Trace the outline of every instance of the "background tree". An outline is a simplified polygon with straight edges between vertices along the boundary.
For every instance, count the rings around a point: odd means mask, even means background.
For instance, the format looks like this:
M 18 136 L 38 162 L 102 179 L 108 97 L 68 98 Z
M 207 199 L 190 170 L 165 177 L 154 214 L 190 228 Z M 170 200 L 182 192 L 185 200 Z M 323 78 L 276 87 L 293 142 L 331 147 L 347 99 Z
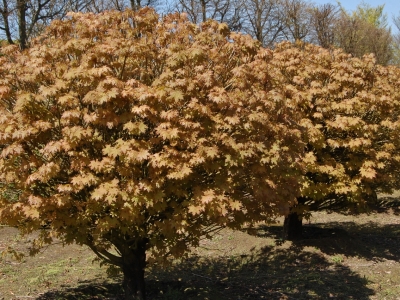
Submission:
M 365 54 L 374 53 L 378 62 L 385 65 L 392 61 L 392 57 L 395 46 L 392 42 L 393 37 L 387 22 L 387 17 L 383 11 L 384 5 L 373 7 L 363 2 L 352 12 L 347 11 L 339 4 L 325 4 L 319 5 L 302 0 L 176 0 L 174 7 L 181 12 L 186 12 L 192 22 L 197 23 L 212 19 L 222 22 L 226 22 L 231 30 L 244 32 L 261 42 L 264 47 L 273 48 L 275 43 L 283 41 L 303 41 L 313 43 L 326 48 L 337 47 L 342 49 L 356 57 L 361 57 Z
M 352 14 L 348 13 L 345 9 L 341 8 L 340 18 L 338 20 L 335 27 L 336 29 L 334 33 L 335 37 L 335 46 L 341 48 L 346 52 L 351 54 L 356 57 L 361 57 L 365 54 L 373 53 L 376 57 L 378 63 L 385 65 L 391 60 L 392 51 L 391 47 L 392 43 L 392 37 L 391 32 L 387 25 L 387 18 L 383 11 L 384 5 L 372 7 L 362 2 Z
M 274 43 L 278 41 L 282 38 L 283 28 L 283 21 L 280 17 L 280 0 L 205 0 L 179 0 L 176 6 L 179 11 L 187 13 L 191 21 L 195 23 L 203 22 L 209 19 L 213 19 L 218 21 L 227 23 L 231 30 L 244 32 L 249 34 L 260 42 L 264 46 L 273 47 Z
M 391 62 L 391 64 L 395 65 L 399 67 L 400 67 L 400 13 L 398 16 L 393 18 L 393 22 L 397 30 L 397 33 L 393 35 L 393 54 Z
M 2 0 L 0 7 L 1 20 L 0 21 L 0 30 L 3 32 L 9 44 L 13 44 L 17 39 L 22 49 L 26 49 L 29 38 L 39 31 L 50 22 L 54 19 L 65 13 L 64 8 L 67 4 L 67 1 L 42 0 L 34 0 L 30 1 L 24 0 L 18 0 L 12 1 L 6 0 Z
M 398 131 L 400 124 L 400 96 L 399 87 L 400 70 L 395 67 L 384 67 L 377 64 L 372 55 L 365 56 L 361 59 L 353 58 L 340 50 L 327 50 L 313 45 L 282 43 L 275 48 L 269 69 L 275 79 L 275 83 L 281 88 L 284 95 L 298 105 L 293 108 L 302 112 L 304 117 L 301 122 L 304 132 L 303 140 L 307 143 L 306 154 L 303 160 L 305 167 L 305 181 L 301 195 L 285 220 L 285 234 L 288 239 L 301 238 L 302 218 L 308 215 L 309 211 L 328 209 L 351 212 L 363 211 L 371 204 L 376 204 L 376 192 L 390 193 L 399 188 L 399 178 L 398 171 L 400 164 Z
M 222 22 L 227 23 L 230 29 L 234 31 L 240 31 L 242 28 L 243 19 L 242 21 L 242 8 L 243 4 L 241 0 L 177 0 L 175 7 L 178 11 L 187 13 L 190 20 L 194 23 L 198 24 L 205 21 L 209 19 L 215 20 L 222 23 Z
M 387 19 L 387 15 L 383 13 L 384 7 L 386 5 L 379 5 L 375 7 L 373 7 L 367 3 L 365 2 L 361 2 L 353 13 L 353 16 L 355 16 L 378 28 L 385 28 L 388 26 Z
M 302 0 L 280 0 L 280 18 L 283 25 L 283 35 L 286 40 L 294 42 L 299 41 L 309 41 L 310 37 L 311 28 L 312 20 L 312 6 L 309 2 Z
M 101 12 L 106 10 L 115 9 L 121 11 L 129 7 L 135 10 L 147 6 L 157 6 L 158 0 L 102 0 L 3 0 L 0 4 L 0 30 L 3 34 L 3 37 L 11 44 L 18 43 L 22 49 L 26 49 L 31 38 L 38 36 L 51 21 L 64 18 L 69 11 L 80 12 Z
M 54 238 L 89 246 L 101 260 L 122 270 L 125 299 L 145 299 L 144 269 L 147 263 L 157 259 L 165 259 L 170 255 L 181 256 L 217 226 L 239 227 L 245 222 L 265 221 L 288 211 L 300 189 L 298 165 L 304 147 L 297 124 L 300 116 L 273 85 L 274 77 L 269 72 L 270 51 L 260 48 L 258 42 L 240 34 L 230 33 L 226 26 L 211 20 L 197 27 L 180 14 L 168 15 L 161 22 L 154 10 L 147 8 L 136 12 L 129 10 L 122 12 L 111 11 L 99 14 L 71 14 L 65 21 L 54 21 L 43 34 L 25 51 L 19 52 L 16 45 L 5 47 L 0 62 L 0 151 L 0 223 L 17 227 L 23 234 L 40 229 L 40 235 L 32 244 L 32 254 Z
M 279 0 L 247 0 L 243 2 L 243 12 L 242 16 L 243 22 L 243 30 L 254 38 L 261 42 L 264 47 L 273 47 L 274 43 L 280 39 L 282 33 L 283 27 L 282 21 L 279 17 Z
M 328 4 L 324 4 L 320 5 L 317 5 L 311 8 L 311 36 L 311 42 L 315 44 L 319 45 L 324 48 L 331 48 L 334 44 L 335 38 L 335 34 L 334 34 L 337 21 L 338 21 L 339 9 L 338 5 Z

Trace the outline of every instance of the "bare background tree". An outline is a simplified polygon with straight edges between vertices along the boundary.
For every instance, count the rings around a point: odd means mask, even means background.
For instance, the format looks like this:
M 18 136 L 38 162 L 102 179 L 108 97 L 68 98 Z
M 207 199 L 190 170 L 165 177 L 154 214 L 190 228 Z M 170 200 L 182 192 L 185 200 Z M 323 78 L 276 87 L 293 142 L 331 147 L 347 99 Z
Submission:
M 58 0 L 2 0 L 0 7 L 1 20 L 0 21 L 0 28 L 3 37 L 5 37 L 8 43 L 12 44 L 18 41 L 20 45 L 21 49 L 25 49 L 30 38 L 39 32 L 54 19 L 63 17 L 70 6 L 69 0 L 60 1 Z
M 178 11 L 187 13 L 190 20 L 194 23 L 199 23 L 204 22 L 208 19 L 213 19 L 219 22 L 227 23 L 231 30 L 238 31 L 242 30 L 242 21 L 243 23 L 242 12 L 243 4 L 242 0 L 176 0 L 177 2 L 171 7 Z
M 101 12 L 107 10 L 122 10 L 129 8 L 136 10 L 146 6 L 153 6 L 162 14 L 175 11 L 185 12 L 193 23 L 199 23 L 212 19 L 227 23 L 230 29 L 234 31 L 239 31 L 249 34 L 260 42 L 263 46 L 273 48 L 276 43 L 284 40 L 295 41 L 299 40 L 319 45 L 325 48 L 338 47 L 355 56 L 360 57 L 368 53 L 374 53 L 378 62 L 382 64 L 389 64 L 400 65 L 400 33 L 392 34 L 387 21 L 387 17 L 383 11 L 384 5 L 373 7 L 363 2 L 352 12 L 347 11 L 339 4 L 326 4 L 318 5 L 306 0 L 0 0 L 0 40 L 9 44 L 18 43 L 23 50 L 29 46 L 29 40 L 39 34 L 52 20 L 64 18 L 68 11 L 83 12 Z M 400 32 L 400 15 L 392 19 L 395 25 Z
M 281 0 L 280 5 L 280 12 L 279 17 L 283 25 L 283 33 L 285 40 L 294 41 L 310 41 L 310 37 L 312 22 L 312 4 L 304 0 Z
M 339 14 L 339 8 L 337 5 L 329 4 L 324 4 L 320 5 L 317 5 L 311 8 L 311 21 L 310 19 L 311 27 L 311 42 L 319 45 L 325 48 L 331 47 L 334 43 L 334 33 L 336 24 L 338 20 Z
M 251 35 L 263 44 L 263 46 L 272 47 L 275 42 L 277 42 L 282 34 L 283 26 L 281 19 L 279 17 L 279 10 L 280 0 L 243 0 L 243 13 L 242 17 L 244 26 L 243 31 Z
M 0 7 L 0 38 L 5 40 L 10 44 L 18 43 L 21 49 L 27 48 L 30 39 L 38 35 L 48 25 L 55 19 L 63 19 L 69 11 L 82 12 L 99 12 L 112 9 L 121 10 L 130 7 L 135 10 L 145 6 L 156 6 L 159 0 L 1 0 Z

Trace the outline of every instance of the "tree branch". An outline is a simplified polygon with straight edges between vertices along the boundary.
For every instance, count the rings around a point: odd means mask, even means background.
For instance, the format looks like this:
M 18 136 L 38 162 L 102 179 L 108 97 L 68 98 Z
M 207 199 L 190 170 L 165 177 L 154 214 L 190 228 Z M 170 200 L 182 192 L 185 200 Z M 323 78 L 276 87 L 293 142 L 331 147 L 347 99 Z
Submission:
M 107 251 L 107 250 L 96 247 L 92 241 L 90 240 L 93 238 L 88 238 L 86 241 L 86 245 L 101 259 L 110 264 L 122 267 L 123 263 L 123 262 L 122 258 L 112 254 Z

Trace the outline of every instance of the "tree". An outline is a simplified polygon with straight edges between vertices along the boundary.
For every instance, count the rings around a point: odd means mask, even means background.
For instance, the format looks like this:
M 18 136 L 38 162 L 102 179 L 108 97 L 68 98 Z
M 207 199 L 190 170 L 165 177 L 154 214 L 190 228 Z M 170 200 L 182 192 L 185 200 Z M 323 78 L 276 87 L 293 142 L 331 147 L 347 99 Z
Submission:
M 375 59 L 371 54 L 360 59 L 354 58 L 340 50 L 328 50 L 314 45 L 282 43 L 275 48 L 269 69 L 276 83 L 287 98 L 297 104 L 294 109 L 302 112 L 303 139 L 306 144 L 306 154 L 303 159 L 304 167 L 304 183 L 301 194 L 285 221 L 285 236 L 289 239 L 296 239 L 301 237 L 302 218 L 308 217 L 310 211 L 325 209 L 355 212 L 363 211 L 371 204 L 375 204 L 377 192 L 390 193 L 399 188 L 399 177 L 398 172 L 400 165 L 398 130 L 400 125 L 400 96 L 399 87 L 400 70 L 395 67 L 384 67 L 376 63 Z
M 373 7 L 368 4 L 369 3 L 362 2 L 362 3 L 358 5 L 356 9 L 353 13 L 353 16 L 357 17 L 376 27 L 377 28 L 387 28 L 388 25 L 387 20 L 387 16 L 384 12 L 384 4 L 382 5 L 378 5 L 377 7 Z
M 27 49 L 29 40 L 41 33 L 48 24 L 53 20 L 65 17 L 65 16 L 68 11 L 76 9 L 83 10 L 87 9 L 93 1 L 89 0 L 64 0 L 60 1 L 56 0 L 2 0 L 0 7 L 0 31 L 2 31 L 9 44 L 19 43 L 21 49 Z
M 391 47 L 392 43 L 392 37 L 390 29 L 387 28 L 386 16 L 383 12 L 384 6 L 372 7 L 362 2 L 352 14 L 350 14 L 342 8 L 341 13 L 335 28 L 335 46 L 341 48 L 346 52 L 351 54 L 356 57 L 361 57 L 365 54 L 373 53 L 376 57 L 378 63 L 385 65 L 391 60 L 392 51 Z
M 331 48 L 334 44 L 334 36 L 335 28 L 338 17 L 339 11 L 337 6 L 332 4 L 322 4 L 324 5 L 314 6 L 311 10 L 311 34 L 312 36 L 311 41 L 315 44 L 319 45 L 324 48 Z
M 33 1 L 19 0 L 14 1 L 2 0 L 0 7 L 1 20 L 0 21 L 0 30 L 3 31 L 7 40 L 10 45 L 14 43 L 16 33 L 22 50 L 27 47 L 28 40 L 40 24 L 46 19 L 51 21 L 53 19 L 59 14 L 59 8 L 63 6 L 64 3 L 60 3 L 56 1 L 46 0 L 42 1 L 42 0 Z
M 18 227 L 23 234 L 39 229 L 40 234 L 31 247 L 33 255 L 43 245 L 57 238 L 68 244 L 73 242 L 89 246 L 101 260 L 122 270 L 125 299 L 145 299 L 144 271 L 146 264 L 157 259 L 167 259 L 169 255 L 182 256 L 204 236 L 209 236 L 214 228 L 224 226 L 239 228 L 244 223 L 270 219 L 288 211 L 300 189 L 298 165 L 304 148 L 299 127 L 299 114 L 275 87 L 268 66 L 273 55 L 248 36 L 230 32 L 225 24 L 209 21 L 198 27 L 179 14 L 169 15 L 162 19 L 149 7 L 136 12 L 129 10 L 122 12 L 111 11 L 98 14 L 71 13 L 65 21 L 54 21 L 29 49 L 21 52 L 14 46 L 4 47 L 0 67 L 0 146 L 0 223 Z
M 283 34 L 285 39 L 293 42 L 300 41 L 308 41 L 310 36 L 311 28 L 311 18 L 312 6 L 307 2 L 303 0 L 280 0 L 280 19 L 282 20 L 283 28 Z
M 243 2 L 243 13 L 242 17 L 243 21 L 243 27 L 244 31 L 252 36 L 260 42 L 261 42 L 264 47 L 272 47 L 279 39 L 282 33 L 283 27 L 282 21 L 279 17 L 279 0 L 247 0 Z
M 190 20 L 194 23 L 198 24 L 207 20 L 212 19 L 222 23 L 227 23 L 230 29 L 234 31 L 240 31 L 242 28 L 242 0 L 177 0 L 176 7 L 178 11 L 187 13 Z
M 393 36 L 393 54 L 391 62 L 391 64 L 395 65 L 399 67 L 400 67 L 400 13 L 398 16 L 393 18 L 393 20 L 394 24 L 397 29 L 398 32 Z
M 107 10 L 114 9 L 122 11 L 130 6 L 132 9 L 137 10 L 145 6 L 152 6 L 157 5 L 158 0 L 129 0 L 122 0 L 31 0 L 3 0 L 0 4 L 0 31 L 2 31 L 9 44 L 19 43 L 21 49 L 27 49 L 30 39 L 38 36 L 51 21 L 64 18 L 69 11 L 80 12 L 101 12 Z

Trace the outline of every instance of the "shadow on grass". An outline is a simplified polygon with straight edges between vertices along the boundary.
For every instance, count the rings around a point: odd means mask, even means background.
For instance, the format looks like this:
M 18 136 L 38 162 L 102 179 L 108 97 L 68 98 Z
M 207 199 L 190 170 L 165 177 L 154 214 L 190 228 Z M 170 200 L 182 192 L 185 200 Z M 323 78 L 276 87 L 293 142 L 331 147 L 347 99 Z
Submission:
M 259 251 L 253 251 L 246 255 L 215 258 L 193 257 L 175 263 L 171 267 L 164 269 L 154 267 L 147 272 L 147 295 L 149 300 L 166 299 L 198 300 L 203 299 L 221 300 L 240 299 L 335 299 L 350 299 L 367 300 L 374 291 L 367 287 L 368 281 L 346 267 L 326 260 L 321 254 L 312 252 L 303 251 L 295 245 L 287 249 L 274 249 L 268 246 Z M 57 299 L 120 299 L 121 289 L 118 284 L 101 286 L 88 283 L 79 287 L 62 291 L 55 291 L 43 295 L 38 299 L 42 300 Z
M 381 213 L 386 213 L 390 211 L 395 215 L 399 215 L 400 213 L 400 190 L 396 191 L 392 194 L 378 194 L 378 198 L 372 202 L 369 202 L 368 205 L 370 212 Z
M 385 259 L 389 260 L 400 261 L 400 224 L 381 225 L 374 222 L 370 222 L 361 225 L 353 222 L 330 222 L 326 223 L 315 223 L 311 225 L 303 224 L 303 239 L 292 243 L 302 250 L 306 245 L 320 249 L 324 254 L 333 255 L 341 254 L 346 256 L 359 257 L 369 260 L 380 260 Z M 282 242 L 281 238 L 283 230 L 282 226 L 260 226 L 257 232 L 257 236 L 275 238 L 278 244 Z
M 123 300 L 122 293 L 122 288 L 120 284 L 116 283 L 100 282 L 95 282 L 85 281 L 80 283 L 77 287 L 65 287 L 62 291 L 54 290 L 47 292 L 35 299 L 40 300 L 92 300 L 96 299 L 107 300 Z
M 375 205 L 371 207 L 373 211 L 380 212 L 386 212 L 390 210 L 396 215 L 400 215 L 400 197 L 398 197 L 398 190 L 395 195 L 384 196 L 380 196 L 378 200 Z

